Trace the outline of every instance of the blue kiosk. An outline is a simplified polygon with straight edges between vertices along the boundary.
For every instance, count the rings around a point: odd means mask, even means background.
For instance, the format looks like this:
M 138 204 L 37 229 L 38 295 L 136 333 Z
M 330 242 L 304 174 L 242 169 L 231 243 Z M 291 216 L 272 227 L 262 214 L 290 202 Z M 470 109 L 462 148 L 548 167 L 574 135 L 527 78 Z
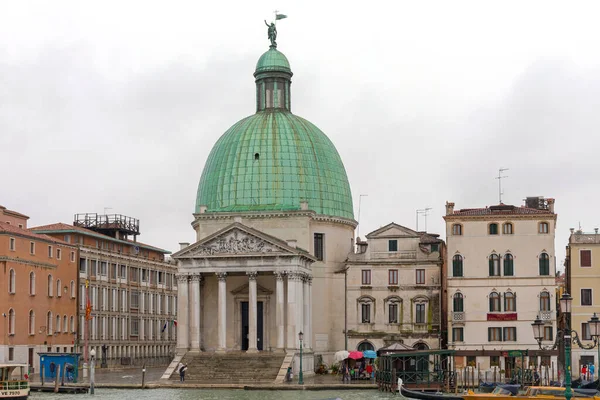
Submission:
M 81 357 L 81 353 L 57 353 L 45 352 L 43 353 L 38 353 L 40 360 L 40 374 L 43 370 L 44 379 L 55 380 L 57 377 L 62 380 L 62 376 L 61 376 L 64 366 L 64 382 L 76 383 L 78 379 L 79 361 Z

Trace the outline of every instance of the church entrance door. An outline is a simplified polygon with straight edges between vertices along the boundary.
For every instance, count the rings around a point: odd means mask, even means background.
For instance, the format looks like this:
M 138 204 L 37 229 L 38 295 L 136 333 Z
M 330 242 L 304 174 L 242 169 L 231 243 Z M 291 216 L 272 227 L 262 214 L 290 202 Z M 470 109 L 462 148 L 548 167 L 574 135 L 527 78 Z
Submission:
M 248 350 L 249 344 L 249 302 L 245 301 L 241 301 L 241 310 L 242 322 L 241 326 L 242 344 L 241 350 Z M 259 301 L 257 304 L 257 350 L 263 350 L 263 302 Z

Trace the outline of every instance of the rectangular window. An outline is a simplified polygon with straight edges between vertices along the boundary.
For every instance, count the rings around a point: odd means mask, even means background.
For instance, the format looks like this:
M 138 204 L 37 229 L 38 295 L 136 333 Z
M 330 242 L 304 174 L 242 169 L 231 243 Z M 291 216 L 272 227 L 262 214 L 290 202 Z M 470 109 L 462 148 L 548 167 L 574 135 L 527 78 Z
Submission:
M 361 307 L 361 313 L 362 313 L 361 317 L 362 323 L 369 323 L 371 322 L 370 315 L 370 304 L 362 304 Z
M 539 225 L 539 233 L 548 233 L 549 229 L 549 226 L 547 222 L 541 222 Z
M 132 320 L 131 318 L 131 336 L 138 336 L 139 334 L 139 321 L 137 318 L 133 318 Z
M 492 235 L 497 235 L 498 233 L 498 224 L 493 223 L 489 225 L 489 234 Z
M 415 323 L 420 324 L 424 324 L 427 322 L 426 319 L 426 304 L 420 303 L 421 304 L 416 304 L 416 314 Z
M 90 260 L 90 269 L 89 274 L 92 276 L 96 276 L 97 272 L 97 260 Z
M 588 323 L 582 323 L 581 326 L 581 332 L 582 340 L 592 340 L 589 325 Z
M 131 268 L 130 269 L 130 278 L 131 282 L 138 282 L 139 277 L 138 268 L 133 267 Z
M 494 366 L 499 367 L 500 365 L 499 361 L 500 357 L 498 356 L 490 356 L 490 366 Z
M 14 361 L 14 347 L 9 347 L 8 352 L 8 361 Z
M 117 264 L 111 264 L 111 270 L 110 279 L 117 279 Z
M 502 328 L 498 327 L 488 327 L 488 341 L 502 341 Z
M 390 303 L 388 307 L 389 315 L 389 323 L 398 323 L 398 313 L 399 309 L 397 303 Z
M 591 250 L 580 250 L 580 267 L 590 267 L 592 266 L 591 259 Z
M 82 258 L 80 258 L 79 263 L 79 272 L 81 273 L 85 273 L 87 272 L 86 263 L 86 259 Z
M 75 253 L 76 252 L 72 251 L 70 253 L 70 260 L 71 262 L 75 262 Z
M 476 356 L 466 356 L 467 366 L 471 366 L 472 367 L 476 366 Z
M 398 285 L 398 270 L 396 269 L 393 269 L 389 270 L 389 285 Z
M 462 327 L 454 327 L 456 328 L 452 328 L 452 338 L 453 342 L 463 342 L 464 340 L 464 328 Z
M 362 285 L 371 285 L 371 270 L 362 270 L 362 279 L 361 281 Z
M 16 247 L 16 242 L 15 238 L 12 238 L 12 236 L 9 240 L 9 249 L 12 251 L 14 251 Z
M 423 269 L 417 269 L 416 272 L 416 284 L 425 284 L 425 270 Z
M 143 269 L 141 270 L 142 276 L 142 282 L 147 282 L 148 280 L 148 271 L 147 269 Z
M 592 304 L 592 289 L 581 289 L 581 305 L 584 306 L 591 306 Z
M 103 261 L 101 261 L 100 264 L 100 275 L 105 276 L 107 275 L 107 262 Z
M 51 258 L 53 257 L 53 250 L 52 246 L 48 246 L 48 257 Z
M 439 252 L 439 244 L 432 244 L 431 247 L 431 252 Z
M 70 235 L 64 235 L 64 241 L 68 243 L 70 243 L 71 240 L 69 239 L 71 238 Z
M 505 223 L 503 226 L 503 234 L 513 234 L 513 227 L 512 223 Z
M 124 265 L 120 265 L 120 271 L 119 278 L 126 278 L 126 266 Z
M 131 294 L 130 307 L 134 309 L 138 309 L 139 307 L 139 292 L 137 291 L 131 291 Z
M 504 328 L 503 329 L 503 335 L 504 341 L 509 341 L 516 342 L 517 338 L 516 331 L 516 327 L 506 327 Z
M 30 254 L 34 255 L 35 253 L 35 244 L 34 242 L 30 242 Z
M 545 341 L 553 341 L 553 327 L 549 326 L 548 327 L 544 327 L 543 336 L 544 334 L 543 339 Z
M 56 251 L 56 256 L 57 260 L 61 260 L 61 257 L 62 253 L 61 249 L 57 248 Z
M 391 252 L 397 252 L 398 250 L 398 241 L 396 240 L 389 240 L 388 243 L 388 251 Z
M 322 261 L 324 260 L 324 234 L 320 233 L 315 233 L 314 236 L 314 254 L 317 259 L 317 260 Z

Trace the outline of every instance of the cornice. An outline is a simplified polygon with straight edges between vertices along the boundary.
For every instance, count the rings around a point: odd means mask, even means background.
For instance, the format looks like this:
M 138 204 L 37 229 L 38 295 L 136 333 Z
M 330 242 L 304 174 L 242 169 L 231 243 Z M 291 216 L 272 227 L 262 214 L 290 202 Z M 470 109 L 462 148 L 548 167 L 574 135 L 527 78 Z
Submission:
M 296 211 L 275 211 L 237 212 L 233 213 L 225 212 L 217 212 L 195 213 L 193 214 L 195 219 L 192 223 L 192 227 L 196 228 L 200 220 L 231 220 L 237 217 L 241 217 L 249 219 L 269 219 L 278 218 L 301 217 L 307 217 L 319 222 L 331 222 L 350 226 L 354 228 L 358 225 L 357 221 L 344 218 L 324 215 L 320 215 L 311 210 L 300 210 Z
M 93 255 L 104 256 L 110 259 L 116 259 L 121 260 L 128 261 L 129 264 L 140 264 L 147 265 L 156 266 L 169 269 L 177 270 L 177 264 L 152 260 L 124 255 L 119 253 L 109 252 L 95 248 L 81 247 L 80 250 L 80 256 L 92 254 Z
M 56 269 L 59 266 L 52 264 L 39 262 L 31 261 L 19 258 L 16 258 L 4 256 L 0 256 L 0 262 L 4 262 L 8 261 L 22 264 L 40 267 Z
M 557 217 L 557 214 L 521 214 L 499 215 L 449 215 L 443 216 L 445 221 L 460 221 L 464 220 L 473 221 L 501 221 L 522 220 L 551 220 L 556 221 Z

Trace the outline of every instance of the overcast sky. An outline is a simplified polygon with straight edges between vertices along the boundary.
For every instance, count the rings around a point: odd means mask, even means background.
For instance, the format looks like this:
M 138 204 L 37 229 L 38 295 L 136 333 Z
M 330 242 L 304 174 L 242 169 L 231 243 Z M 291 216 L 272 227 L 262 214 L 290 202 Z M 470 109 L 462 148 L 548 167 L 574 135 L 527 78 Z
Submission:
M 563 261 L 570 227 L 581 225 L 586 232 L 600 226 L 598 162 L 600 123 L 600 39 L 598 2 L 506 1 L 367 1 L 237 1 L 72 1 L 2 1 L 0 5 L 0 165 L 3 169 L 0 204 L 31 216 L 30 226 L 59 222 L 71 223 L 75 212 L 121 213 L 141 219 L 141 241 L 175 251 L 181 241 L 194 242 L 192 223 L 197 186 L 206 158 L 215 141 L 236 121 L 254 112 L 254 67 L 259 56 L 269 48 L 263 19 L 271 19 L 276 8 L 290 17 L 278 23 L 278 49 L 286 54 L 293 68 L 293 112 L 317 124 L 338 147 L 350 180 L 357 216 L 359 195 L 363 193 L 360 236 L 392 221 L 415 229 L 415 209 L 431 207 L 427 229 L 444 234 L 444 202 L 453 200 L 458 208 L 481 207 L 498 203 L 497 173 L 499 167 L 510 168 L 504 183 L 504 203 L 519 205 L 526 196 L 555 197 L 558 222 L 556 247 L 559 265 Z

